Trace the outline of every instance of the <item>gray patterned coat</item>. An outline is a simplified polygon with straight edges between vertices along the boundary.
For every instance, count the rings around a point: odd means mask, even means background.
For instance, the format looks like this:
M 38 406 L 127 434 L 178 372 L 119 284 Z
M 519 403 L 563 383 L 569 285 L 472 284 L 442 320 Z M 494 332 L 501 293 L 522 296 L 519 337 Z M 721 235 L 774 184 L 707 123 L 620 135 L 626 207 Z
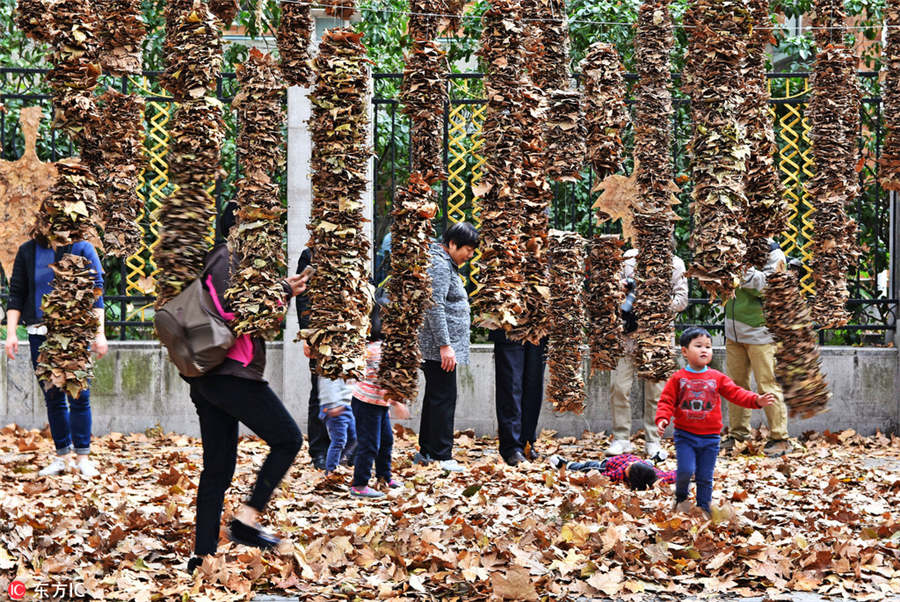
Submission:
M 470 322 L 470 308 L 467 294 L 457 268 L 449 254 L 442 245 L 435 242 L 430 247 L 431 261 L 429 271 L 432 281 L 433 298 L 434 304 L 427 312 L 419 340 L 421 351 L 425 360 L 441 361 L 440 346 L 449 345 L 454 349 L 457 363 L 466 365 L 469 360 Z

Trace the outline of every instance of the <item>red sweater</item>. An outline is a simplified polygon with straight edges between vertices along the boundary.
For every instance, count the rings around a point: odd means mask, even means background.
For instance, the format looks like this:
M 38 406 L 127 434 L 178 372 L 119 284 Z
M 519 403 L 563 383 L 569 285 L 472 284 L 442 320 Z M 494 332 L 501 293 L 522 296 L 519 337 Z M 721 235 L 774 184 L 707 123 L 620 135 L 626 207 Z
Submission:
M 671 422 L 674 413 L 674 427 L 698 435 L 720 434 L 722 427 L 721 396 L 733 403 L 748 408 L 759 408 L 758 401 L 760 395 L 737 386 L 727 375 L 713 369 L 708 369 L 700 374 L 682 369 L 672 375 L 667 382 L 659 399 L 655 420 L 658 425 L 663 419 Z

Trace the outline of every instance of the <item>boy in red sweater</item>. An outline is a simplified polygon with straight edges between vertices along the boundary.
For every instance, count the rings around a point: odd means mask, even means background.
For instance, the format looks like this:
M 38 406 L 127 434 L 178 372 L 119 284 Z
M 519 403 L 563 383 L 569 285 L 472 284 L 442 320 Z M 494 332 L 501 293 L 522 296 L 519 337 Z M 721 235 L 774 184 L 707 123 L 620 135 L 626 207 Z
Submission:
M 709 514 L 712 494 L 712 479 L 718 454 L 722 421 L 720 396 L 737 405 L 753 409 L 765 407 L 775 402 L 775 397 L 770 393 L 761 396 L 737 386 L 728 376 L 708 367 L 712 357 L 711 335 L 704 328 L 692 327 L 684 331 L 679 340 L 687 366 L 673 374 L 667 382 L 659 399 L 655 421 L 661 437 L 670 421 L 674 421 L 674 439 L 677 463 L 676 480 L 676 504 L 687 499 L 691 477 L 695 476 L 697 487 L 697 505 Z

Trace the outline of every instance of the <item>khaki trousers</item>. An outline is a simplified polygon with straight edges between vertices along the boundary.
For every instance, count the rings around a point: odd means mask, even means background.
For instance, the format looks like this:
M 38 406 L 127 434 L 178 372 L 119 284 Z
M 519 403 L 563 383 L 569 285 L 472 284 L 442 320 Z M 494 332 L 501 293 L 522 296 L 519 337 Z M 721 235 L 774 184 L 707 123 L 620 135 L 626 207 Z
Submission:
M 611 374 L 612 386 L 610 399 L 614 439 L 629 440 L 632 425 L 630 394 L 635 374 L 635 367 L 631 354 L 627 354 L 618 361 L 615 371 Z M 644 405 L 643 414 L 643 422 L 646 442 L 659 442 L 655 420 L 658 399 L 665 385 L 665 381 L 655 381 L 643 380 Z
M 775 344 L 756 345 L 739 343 L 726 339 L 726 367 L 727 373 L 737 385 L 750 390 L 750 371 L 756 379 L 758 394 L 773 393 L 777 399 L 775 403 L 764 408 L 770 432 L 770 440 L 788 439 L 787 422 L 787 409 L 784 402 L 783 393 L 775 378 L 774 372 L 775 360 Z M 751 409 L 728 403 L 730 435 L 739 440 L 746 440 L 750 434 Z

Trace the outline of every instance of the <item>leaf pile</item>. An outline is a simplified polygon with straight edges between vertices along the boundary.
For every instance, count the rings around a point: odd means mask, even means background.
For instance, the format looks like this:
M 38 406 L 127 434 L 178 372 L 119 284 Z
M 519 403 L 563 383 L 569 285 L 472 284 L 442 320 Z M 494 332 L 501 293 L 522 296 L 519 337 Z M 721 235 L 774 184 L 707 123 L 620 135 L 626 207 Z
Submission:
M 421 174 L 429 184 L 447 179 L 443 154 L 444 106 L 449 100 L 449 93 L 447 87 L 447 79 L 449 68 L 445 54 L 433 40 L 416 39 L 413 43 L 411 50 L 407 55 L 400 96 L 404 113 L 409 117 L 411 124 L 411 169 Z
M 775 375 L 783 391 L 785 401 L 791 417 L 808 418 L 825 411 L 832 395 L 821 371 L 821 361 L 817 346 L 817 333 L 805 297 L 801 294 L 796 277 L 792 272 L 775 272 L 768 277 L 763 299 L 767 326 L 776 341 L 776 352 Z
M 366 186 L 366 170 L 371 151 L 367 144 L 367 124 L 368 83 L 366 50 L 360 41 L 362 34 L 337 27 L 326 31 L 314 61 L 317 77 L 311 96 L 313 108 L 309 126 L 313 143 L 311 163 L 313 197 L 309 246 L 313 254 L 312 265 L 315 271 L 310 278 L 308 288 L 311 308 L 309 328 L 302 330 L 299 336 L 307 340 L 316 358 L 317 373 L 327 378 L 361 379 L 365 369 L 365 346 L 373 300 L 370 288 L 368 254 L 370 243 L 364 231 L 363 196 Z
M 51 9 L 49 8 L 50 0 L 17 0 L 16 5 L 15 23 L 17 28 L 23 32 L 26 36 L 40 42 L 49 42 L 53 39 L 49 26 L 48 14 Z
M 549 104 L 545 123 L 545 137 L 547 148 L 548 174 L 551 179 L 557 181 L 578 181 L 585 157 L 585 124 L 582 111 L 580 90 L 571 88 L 569 70 L 570 61 L 568 25 L 565 2 L 534 0 L 538 7 L 537 15 L 548 20 L 539 23 L 540 36 L 529 62 L 535 66 L 531 69 L 533 82 L 546 93 Z
M 307 87 L 312 84 L 314 74 L 311 61 L 310 46 L 313 33 L 313 21 L 310 15 L 310 3 L 290 1 L 281 1 L 281 16 L 277 34 L 277 44 L 279 52 L 281 69 L 285 80 L 288 86 L 300 86 Z
M 143 20 L 140 0 L 95 0 L 95 10 L 99 19 L 98 36 L 101 49 L 100 56 L 101 64 L 105 72 L 114 75 L 140 75 L 142 71 L 142 44 L 146 34 L 146 30 Z
M 847 215 L 846 207 L 855 200 L 859 192 L 859 177 L 856 169 L 859 150 L 857 141 L 860 124 L 861 91 L 857 82 L 857 57 L 850 48 L 840 45 L 823 46 L 829 39 L 829 31 L 817 31 L 817 38 L 822 45 L 815 58 L 811 83 L 812 92 L 807 114 L 810 125 L 810 139 L 816 167 L 816 174 L 807 184 L 807 191 L 815 201 L 813 219 L 815 237 L 813 241 L 810 267 L 814 276 L 816 293 L 812 308 L 813 319 L 823 328 L 835 328 L 847 323 L 849 316 L 846 306 L 849 296 L 847 278 L 858 257 L 856 241 L 857 224 Z M 816 5 L 816 15 L 841 14 L 835 0 L 821 0 Z M 842 26 L 843 19 L 826 22 Z
M 693 187 L 691 243 L 693 258 L 689 276 L 696 277 L 712 299 L 719 298 L 723 300 L 731 298 L 741 282 L 742 267 L 747 250 L 743 221 L 747 200 L 743 189 L 747 171 L 746 162 L 750 152 L 739 112 L 743 104 L 746 84 L 743 69 L 746 58 L 751 20 L 744 0 L 697 0 L 685 15 L 686 22 L 693 27 L 686 60 L 683 89 L 691 98 L 693 136 L 690 144 Z
M 102 181 L 100 216 L 104 223 L 104 248 L 107 254 L 119 257 L 129 257 L 141 249 L 142 231 L 139 223 L 145 206 L 137 193 L 139 174 L 145 162 L 144 151 L 144 98 L 138 94 L 126 95 L 110 88 L 101 97 L 101 122 L 102 132 L 98 137 L 105 165 L 105 175 Z
M 282 106 L 284 90 L 279 70 L 271 56 L 254 48 L 250 51 L 248 60 L 236 68 L 236 75 L 240 88 L 233 102 L 240 128 L 240 135 L 237 143 L 243 176 L 237 183 L 237 220 L 228 244 L 241 258 L 231 286 L 225 293 L 235 317 L 230 325 L 236 334 L 249 334 L 271 341 L 279 334 L 286 307 L 282 275 L 286 266 L 282 220 L 285 211 L 277 184 L 270 179 L 281 163 L 283 155 L 281 142 L 285 116 Z
M 747 140 L 750 150 L 746 163 L 745 191 L 747 202 L 743 220 L 745 225 L 747 249 L 743 265 L 763 269 L 769 252 L 768 238 L 772 238 L 787 230 L 790 208 L 784 198 L 784 189 L 779 177 L 775 163 L 776 146 L 773 122 L 769 112 L 770 95 L 768 91 L 766 67 L 767 45 L 774 40 L 770 27 L 769 0 L 747 0 L 753 22 L 747 48 L 745 74 L 746 88 L 744 92 L 745 102 L 740 112 L 746 122 Z
M 201 98 L 214 88 L 220 73 L 222 58 L 222 36 L 217 19 L 211 12 L 205 0 L 177 0 L 166 5 L 166 37 L 164 45 L 165 61 L 165 70 L 160 79 L 160 85 L 178 101 Z
M 674 317 L 671 307 L 671 279 L 673 260 L 672 238 L 674 221 L 679 219 L 670 206 L 678 202 L 673 193 L 679 190 L 672 180 L 671 154 L 673 105 L 670 87 L 669 55 L 674 44 L 673 25 L 666 2 L 655 0 L 641 5 L 635 41 L 635 54 L 639 77 L 637 88 L 635 114 L 635 177 L 638 193 L 632 205 L 636 247 L 640 250 L 636 264 L 635 276 L 637 293 L 634 309 L 638 322 L 635 362 L 639 368 L 639 377 L 664 381 L 676 368 L 673 349 Z
M 527 255 L 522 270 L 524 281 L 522 287 L 523 310 L 517 320 L 517 324 L 508 331 L 508 339 L 515 341 L 526 341 L 538 346 L 548 332 L 550 292 L 547 249 L 548 245 L 549 211 L 553 198 L 553 193 L 547 177 L 547 151 L 544 139 L 543 123 L 548 106 L 541 90 L 532 83 L 526 73 L 520 86 L 519 100 L 521 104 L 520 116 L 523 135 L 522 146 L 522 159 L 519 192 L 524 211 L 520 242 L 521 248 Z
M 228 29 L 240 9 L 238 0 L 209 0 L 209 7 L 211 12 L 220 22 L 222 27 Z M 281 3 L 281 9 L 283 12 L 286 3 Z
M 625 102 L 626 91 L 624 79 L 624 68 L 614 45 L 596 41 L 589 48 L 580 65 L 583 85 L 582 107 L 586 126 L 586 138 L 588 153 L 588 159 L 595 173 L 598 183 L 620 169 L 623 144 L 621 138 L 622 132 L 628 122 L 629 117 Z
M 98 211 L 97 202 L 98 185 L 91 171 L 83 162 L 76 158 L 68 158 L 56 162 L 57 172 L 57 179 L 50 189 L 48 196 L 41 205 L 35 225 L 35 231 L 44 235 L 53 247 L 71 244 L 79 241 L 92 239 L 96 234 L 94 218 Z
M 672 511 L 673 488 L 667 484 L 636 493 L 595 473 L 557 471 L 542 462 L 505 466 L 496 453 L 497 440 L 457 432 L 454 450 L 468 472 L 447 474 L 435 466 L 412 466 L 409 459 L 415 450 L 415 433 L 395 424 L 393 472 L 405 484 L 380 503 L 359 503 L 340 482 L 331 490 L 320 487 L 321 475 L 305 459 L 296 463 L 261 519 L 271 528 L 292 538 L 281 554 L 237 546 L 222 539 L 218 554 L 192 577 L 183 570 L 193 546 L 194 497 L 203 459 L 199 439 L 171 433 L 111 433 L 94 439 L 91 450 L 103 476 L 89 481 L 71 473 L 48 479 L 35 474 L 53 452 L 52 440 L 12 424 L 0 430 L 0 590 L 18 578 L 33 592 L 40 581 L 50 593 L 54 583 L 81 583 L 91 599 L 146 601 L 152 599 L 245 600 L 254 595 L 319 600 L 353 599 L 434 600 L 553 600 L 760 597 L 788 599 L 801 590 L 834 599 L 877 600 L 900 594 L 898 547 L 900 516 L 896 503 L 900 442 L 896 436 L 862 437 L 852 431 L 812 433 L 787 458 L 769 459 L 759 453 L 765 436 L 749 440 L 742 454 L 718 458 L 711 519 Z M 223 521 L 229 521 L 242 497 L 248 494 L 269 446 L 254 437 L 241 438 L 234 482 L 227 495 Z M 539 441 L 540 452 L 557 453 L 570 460 L 599 459 L 589 452 L 607 445 L 606 435 L 586 433 L 582 438 L 552 438 L 546 431 Z
M 879 182 L 885 190 L 896 191 L 900 190 L 900 0 L 886 0 L 884 11 L 884 22 L 887 29 L 886 42 L 883 49 L 882 62 L 885 66 L 886 73 L 882 87 L 883 113 L 886 131 L 879 163 Z
M 436 193 L 419 173 L 412 172 L 408 185 L 399 189 L 393 203 L 391 229 L 391 274 L 386 286 L 390 304 L 382 308 L 382 357 L 379 367 L 379 385 L 385 389 L 385 398 L 411 404 L 417 399 L 418 371 L 422 358 L 418 342 L 418 334 L 423 324 L 426 311 L 432 304 L 431 278 L 428 273 L 430 262 L 429 245 L 434 235 L 432 220 L 437 212 Z
M 621 283 L 623 255 L 621 248 L 625 242 L 617 235 L 601 235 L 597 234 L 589 241 L 587 308 L 589 323 L 589 340 L 591 352 L 591 372 L 607 370 L 613 370 L 624 353 L 624 334 L 622 321 L 620 315 L 620 309 L 625 297 Z
M 35 373 L 46 391 L 55 386 L 74 398 L 89 387 L 89 382 L 93 375 L 93 360 L 89 348 L 98 330 L 99 322 L 92 309 L 96 298 L 103 292 L 95 288 L 95 273 L 88 258 L 67 253 L 55 264 L 50 264 L 54 274 L 53 291 L 43 296 L 41 308 L 44 313 L 43 322 L 48 328 L 47 338 L 41 346 Z
M 549 380 L 546 391 L 547 400 L 553 405 L 554 411 L 582 414 L 585 406 L 585 384 L 583 375 L 586 316 L 584 307 L 585 241 L 578 233 L 551 230 L 549 235 L 550 291 L 550 312 L 547 363 L 549 370 Z
M 479 247 L 481 254 L 478 264 L 482 286 L 472 298 L 473 323 L 484 328 L 509 330 L 516 326 L 524 308 L 522 289 L 525 259 L 522 247 L 522 235 L 525 209 L 521 201 L 524 132 L 522 128 L 520 93 L 523 85 L 524 55 L 522 49 L 521 7 L 518 0 L 495 0 L 482 16 L 481 46 L 478 54 L 487 66 L 484 80 L 486 103 L 483 129 L 484 147 L 481 153 L 486 159 L 484 176 L 473 189 L 473 193 L 479 200 L 482 222 Z

